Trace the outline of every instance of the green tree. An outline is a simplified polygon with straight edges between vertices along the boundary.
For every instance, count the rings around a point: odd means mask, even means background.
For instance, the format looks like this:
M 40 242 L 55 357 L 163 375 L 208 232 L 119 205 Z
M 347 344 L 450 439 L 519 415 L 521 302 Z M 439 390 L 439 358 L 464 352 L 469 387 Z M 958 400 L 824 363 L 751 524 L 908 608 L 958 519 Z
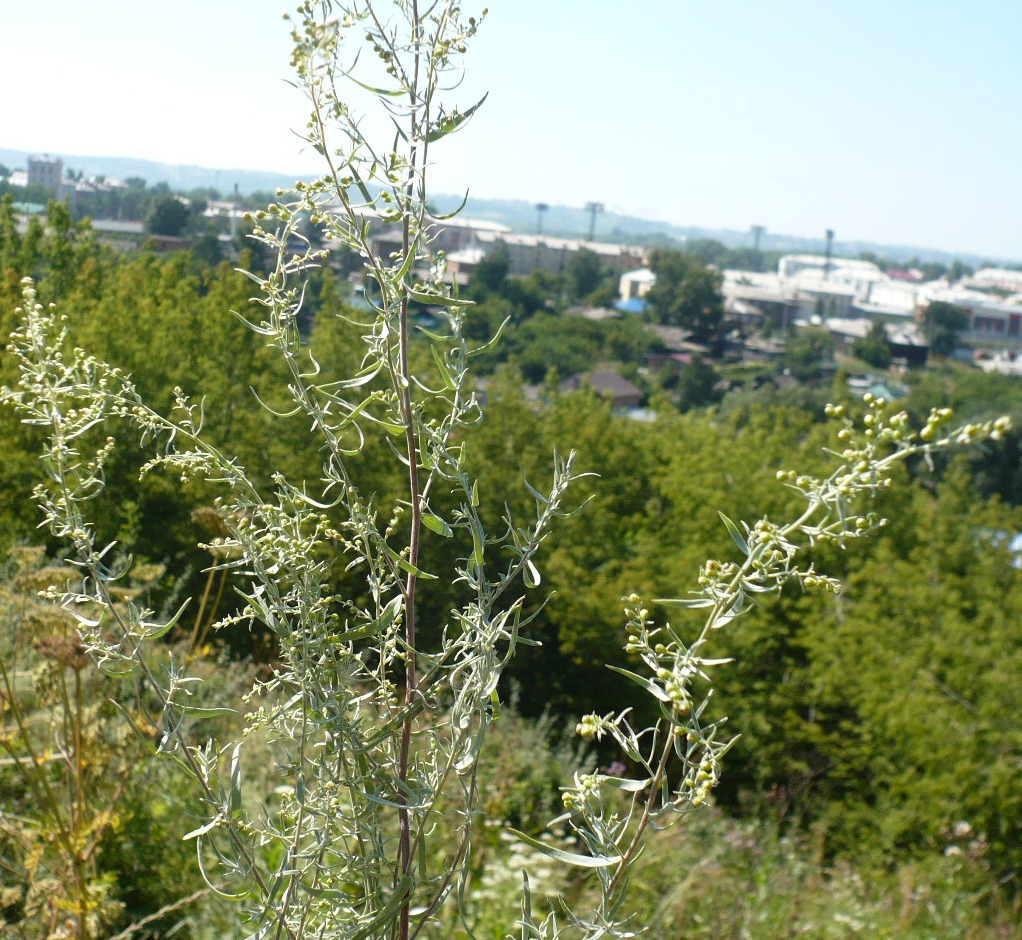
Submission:
M 474 284 L 485 292 L 495 293 L 500 291 L 506 281 L 510 268 L 510 259 L 507 247 L 502 243 L 498 242 L 480 261 L 470 279 L 470 286 Z
M 180 198 L 169 194 L 158 196 L 152 203 L 146 216 L 145 222 L 147 231 L 155 235 L 176 237 L 182 235 L 189 224 L 191 217 L 190 210 Z
M 791 330 L 787 340 L 784 361 L 793 376 L 801 381 L 811 381 L 819 378 L 822 373 L 823 364 L 832 357 L 834 344 L 828 330 L 816 327 Z
M 876 322 L 871 325 L 869 332 L 865 336 L 857 338 L 853 343 L 851 349 L 853 354 L 870 365 L 885 370 L 890 364 L 892 353 L 892 348 L 887 336 L 884 324 L 880 322 Z
M 683 411 L 717 402 L 723 396 L 718 386 L 722 376 L 700 356 L 696 355 L 692 359 L 691 363 L 683 367 L 677 377 L 676 389 L 679 409 Z
M 224 258 L 223 246 L 217 235 L 212 233 L 208 233 L 197 239 L 190 251 L 198 263 L 206 267 L 216 267 Z
M 969 327 L 969 317 L 965 310 L 954 304 L 943 301 L 932 301 L 928 306 L 924 315 L 932 352 L 936 355 L 951 356 L 955 350 L 960 333 Z
M 152 191 L 148 190 L 146 180 L 139 177 L 130 177 L 124 180 L 125 189 L 119 194 L 118 218 L 140 221 L 144 219 L 148 208 L 153 196 Z
M 691 331 L 696 339 L 703 342 L 710 340 L 718 334 L 724 318 L 724 304 L 722 292 L 723 276 L 695 259 L 674 251 L 653 251 L 649 266 L 657 276 L 657 281 L 647 296 L 651 315 L 659 323 L 679 326 Z
M 956 258 L 947 269 L 947 277 L 952 282 L 956 282 L 975 273 L 973 267 L 960 261 Z
M 566 267 L 566 271 L 569 289 L 572 300 L 581 301 L 598 289 L 604 276 L 603 266 L 599 254 L 589 249 L 583 248 L 571 255 Z
M 716 239 L 692 239 L 685 243 L 684 254 L 697 260 L 704 265 L 722 266 L 730 254 L 730 250 L 721 242 Z

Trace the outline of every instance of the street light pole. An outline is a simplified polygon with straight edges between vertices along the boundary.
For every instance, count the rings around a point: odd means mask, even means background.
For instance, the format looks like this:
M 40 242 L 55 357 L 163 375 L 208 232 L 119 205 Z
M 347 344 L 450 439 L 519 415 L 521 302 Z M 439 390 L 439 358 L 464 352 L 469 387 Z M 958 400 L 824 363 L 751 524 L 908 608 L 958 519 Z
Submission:
M 604 204 L 599 202 L 588 202 L 585 207 L 585 211 L 590 212 L 590 224 L 588 242 L 594 242 L 596 218 L 597 214 L 603 212 L 605 208 Z

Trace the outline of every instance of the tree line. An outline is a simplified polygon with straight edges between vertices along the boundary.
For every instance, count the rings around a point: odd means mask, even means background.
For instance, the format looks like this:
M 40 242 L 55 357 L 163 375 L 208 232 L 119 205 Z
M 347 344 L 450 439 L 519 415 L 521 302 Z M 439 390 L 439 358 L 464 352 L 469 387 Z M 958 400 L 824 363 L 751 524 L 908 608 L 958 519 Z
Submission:
M 1022 530 L 1019 435 L 1013 431 L 1002 441 L 945 463 L 912 465 L 879 506 L 892 525 L 842 556 L 821 545 L 818 567 L 841 577 L 847 587 L 837 596 L 788 589 L 720 640 L 721 653 L 736 660 L 722 675 L 713 705 L 742 736 L 729 759 L 719 800 L 737 816 L 767 814 L 824 832 L 827 853 L 892 862 L 942 851 L 950 827 L 963 820 L 984 837 L 988 864 L 1006 874 L 1022 863 L 1017 767 L 1022 748 L 1019 623 L 1022 577 L 1011 539 Z M 795 466 L 810 472 L 821 464 L 823 449 L 840 446 L 821 414 L 825 398 L 857 410 L 857 399 L 841 384 L 818 391 L 745 390 L 708 409 L 679 410 L 654 402 L 655 421 L 631 422 L 590 391 L 563 395 L 552 386 L 539 406 L 523 394 L 523 382 L 556 362 L 592 359 L 593 350 L 638 349 L 647 341 L 625 324 L 594 336 L 567 334 L 544 302 L 542 274 L 506 290 L 475 283 L 481 337 L 510 315 L 507 346 L 518 353 L 492 363 L 484 419 L 466 438 L 490 518 L 525 509 L 533 498 L 521 480 L 549 477 L 552 451 L 576 448 L 578 469 L 596 474 L 587 508 L 565 524 L 543 558 L 545 593 L 529 610 L 531 635 L 543 644 L 525 650 L 507 675 L 524 715 L 551 712 L 567 723 L 588 709 L 606 710 L 629 700 L 622 677 L 603 668 L 605 662 L 628 668 L 620 598 L 635 589 L 647 599 L 680 595 L 721 544 L 720 511 L 732 518 L 782 517 L 794 498 L 776 476 Z M 22 276 L 38 277 L 42 299 L 61 303 L 74 341 L 131 374 L 145 398 L 169 410 L 177 389 L 204 394 L 204 417 L 214 440 L 230 447 L 257 478 L 283 468 L 292 480 L 317 479 L 322 455 L 308 445 L 302 422 L 268 413 L 258 402 L 279 403 L 286 378 L 255 335 L 229 313 L 251 311 L 252 284 L 226 264 L 208 266 L 187 253 L 114 256 L 58 206 L 45 223 L 20 232 L 8 203 L 0 214 L 0 327 L 11 332 Z M 138 479 L 139 452 L 126 443 L 107 464 L 107 488 L 96 514 L 107 538 L 166 570 L 155 597 L 202 592 L 208 556 L 201 512 L 217 495 L 210 485 L 157 471 Z M 38 474 L 38 436 L 7 410 L 0 412 L 0 477 L 4 547 L 40 543 L 36 517 L 26 498 Z M 905 406 L 916 417 L 947 401 L 966 419 L 1007 411 L 1022 417 L 1022 383 L 953 367 L 914 377 Z M 310 289 L 307 354 L 338 380 L 357 371 L 359 312 L 348 306 L 345 282 L 324 271 Z M 360 486 L 375 494 L 382 512 L 395 510 L 401 487 L 382 443 L 368 446 L 353 465 Z M 453 603 L 449 549 L 421 563 L 442 576 L 423 584 L 424 631 Z M 233 659 L 273 663 L 272 640 L 238 625 L 211 640 Z M 566 348 L 534 363 L 520 352 L 529 333 Z M 357 597 L 366 587 L 339 575 L 338 597 Z M 0 359 L 2 384 L 13 382 L 7 349 Z M 221 615 L 235 603 L 230 584 L 219 599 Z

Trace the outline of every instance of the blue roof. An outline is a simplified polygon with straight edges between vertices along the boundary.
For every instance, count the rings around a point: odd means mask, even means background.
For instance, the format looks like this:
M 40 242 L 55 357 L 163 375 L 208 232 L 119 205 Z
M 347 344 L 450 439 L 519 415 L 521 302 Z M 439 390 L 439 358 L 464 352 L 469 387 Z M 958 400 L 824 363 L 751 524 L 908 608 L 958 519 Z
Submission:
M 639 298 L 629 298 L 631 299 L 619 301 L 614 308 L 624 313 L 639 314 L 644 313 L 646 309 L 646 303 L 645 299 Z

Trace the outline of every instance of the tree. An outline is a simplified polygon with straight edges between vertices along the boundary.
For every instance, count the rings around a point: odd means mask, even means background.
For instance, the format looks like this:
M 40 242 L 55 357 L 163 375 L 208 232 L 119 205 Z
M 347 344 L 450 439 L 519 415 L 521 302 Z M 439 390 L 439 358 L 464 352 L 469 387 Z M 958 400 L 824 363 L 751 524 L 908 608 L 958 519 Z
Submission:
M 969 317 L 965 310 L 954 304 L 943 301 L 932 301 L 924 314 L 931 350 L 935 355 L 948 356 L 952 355 L 957 345 L 958 338 L 961 332 L 968 328 Z
M 480 261 L 471 277 L 470 282 L 479 285 L 486 292 L 499 292 L 506 281 L 510 268 L 510 258 L 508 250 L 505 244 L 498 242 Z
M 148 190 L 146 180 L 139 177 L 129 177 L 124 181 L 125 189 L 119 193 L 118 218 L 133 220 L 143 220 L 152 198 L 152 191 Z
M 427 170 L 437 151 L 479 106 L 460 109 L 438 99 L 478 23 L 454 1 L 385 5 L 393 19 L 379 19 L 380 3 L 360 3 L 304 4 L 298 14 L 293 61 L 313 111 L 304 139 L 330 163 L 322 179 L 303 184 L 261 213 L 253 235 L 272 250 L 273 270 L 248 274 L 262 291 L 257 302 L 237 310 L 275 357 L 282 377 L 266 411 L 304 434 L 323 461 L 315 477 L 280 468 L 259 476 L 218 440 L 201 398 L 175 382 L 167 409 L 155 408 L 130 376 L 79 347 L 63 315 L 41 302 L 31 281 L 24 284 L 22 328 L 10 339 L 21 382 L 3 395 L 29 425 L 46 431 L 46 480 L 34 494 L 53 535 L 71 542 L 82 581 L 55 595 L 78 619 L 83 643 L 109 671 L 137 675 L 146 709 L 124 708 L 152 749 L 177 761 L 195 780 L 204 817 L 192 832 L 200 859 L 216 865 L 215 886 L 254 910 L 258 936 L 323 938 L 453 936 L 470 914 L 483 802 L 476 779 L 481 748 L 500 711 L 500 680 L 518 647 L 533 641 L 528 594 L 540 585 L 541 548 L 554 521 L 577 514 L 567 491 L 578 479 L 575 455 L 542 454 L 543 489 L 530 482 L 509 497 L 508 475 L 493 476 L 499 492 L 484 494 L 469 458 L 471 432 L 480 424 L 480 405 L 466 376 L 477 347 L 463 337 L 465 306 L 430 270 Z M 933 414 L 920 435 L 881 401 L 868 401 L 865 429 L 832 407 L 844 447 L 835 470 L 821 478 L 785 471 L 781 491 L 794 511 L 746 525 L 720 519 L 727 543 L 722 559 L 704 562 L 691 597 L 661 602 L 657 613 L 627 594 L 623 635 L 631 668 L 617 674 L 649 695 L 650 726 L 633 728 L 628 711 L 585 715 L 578 733 L 616 747 L 636 771 L 633 778 L 579 771 L 563 792 L 558 824 L 570 835 L 570 851 L 519 831 L 513 836 L 536 854 L 594 873 L 595 890 L 541 911 L 522 879 L 521 936 L 555 938 L 573 931 L 590 940 L 618 932 L 629 877 L 650 829 L 667 826 L 709 799 L 733 741 L 721 720 L 708 721 L 709 679 L 725 661 L 709 657 L 711 642 L 759 596 L 801 586 L 835 587 L 813 567 L 812 546 L 852 541 L 880 526 L 858 501 L 884 489 L 897 462 L 951 443 L 1001 433 L 993 422 L 942 435 L 943 414 Z M 242 578 L 242 606 L 224 625 L 259 624 L 276 639 L 273 664 L 251 690 L 250 731 L 229 743 L 198 743 L 188 723 L 213 717 L 198 693 L 211 685 L 182 671 L 189 664 L 148 655 L 181 614 L 157 621 L 149 606 L 123 602 L 122 571 L 88 515 L 100 499 L 124 424 L 149 451 L 145 471 L 220 488 L 218 551 Z M 310 354 L 297 327 L 311 273 L 328 258 L 318 247 L 294 250 L 305 215 L 363 259 L 376 303 L 358 330 L 353 373 L 336 378 Z M 607 498 L 577 551 L 553 565 L 571 590 L 614 552 L 622 516 L 648 517 L 648 493 L 638 477 Z M 370 142 L 335 90 L 350 79 L 398 123 L 398 135 Z M 634 426 L 608 448 L 606 411 L 585 430 L 605 459 L 639 469 L 646 460 L 644 429 Z M 163 267 L 144 255 L 135 274 L 172 293 L 196 278 L 182 254 Z M 374 251 L 364 219 L 365 203 L 386 221 L 400 223 L 401 246 L 384 257 Z M 386 456 L 402 491 L 376 488 L 362 473 L 367 446 Z M 441 326 L 418 341 L 410 316 L 413 303 L 440 308 Z M 247 775 L 255 761 L 271 767 L 273 790 L 252 796 Z M 554 416 L 569 436 L 580 423 L 574 399 L 558 403 Z M 596 572 L 605 593 L 621 598 L 623 573 Z M 148 364 L 168 371 L 161 392 L 178 376 L 157 345 Z M 422 585 L 439 580 L 446 604 L 429 604 Z M 381 62 L 379 76 L 353 70 L 367 67 L 364 41 Z M 700 455 L 719 471 L 728 449 Z M 329 338 L 336 348 L 352 345 L 347 331 Z M 81 916 L 73 926 L 83 939 L 90 927 Z M 660 613 L 677 610 L 677 632 Z M 336 590 L 342 578 L 359 581 L 351 590 Z
M 724 302 L 721 290 L 723 282 L 722 275 L 693 258 L 687 257 L 679 252 L 658 250 L 652 253 L 650 267 L 657 276 L 657 282 L 646 296 L 652 316 L 659 323 L 679 326 L 691 331 L 698 341 L 705 342 L 715 337 L 719 331 L 724 319 Z
M 947 269 L 947 277 L 949 281 L 956 282 L 975 273 L 973 267 L 965 263 L 955 259 Z
M 145 222 L 147 231 L 155 235 L 174 237 L 182 235 L 188 225 L 191 218 L 190 210 L 180 198 L 172 195 L 161 195 L 154 200 L 147 214 Z
M 578 301 L 584 299 L 598 288 L 603 278 L 603 267 L 599 254 L 589 249 L 583 248 L 571 255 L 566 267 L 569 287 L 572 299 Z
M 871 325 L 869 332 L 865 336 L 857 338 L 853 343 L 851 349 L 852 353 L 870 365 L 885 370 L 890 364 L 892 353 L 892 348 L 887 336 L 884 324 L 880 322 L 876 322 Z
M 705 265 L 720 265 L 730 255 L 730 250 L 721 242 L 716 239 L 696 239 L 686 242 L 684 253 Z
M 822 372 L 823 363 L 831 358 L 834 346 L 832 338 L 826 329 L 811 327 L 791 331 L 788 336 L 784 361 L 793 376 L 801 381 L 810 381 L 819 378 Z
M 720 374 L 700 356 L 694 355 L 690 364 L 682 368 L 677 378 L 678 408 L 683 411 L 717 402 L 722 396 L 717 387 L 720 380 Z
M 192 254 L 199 263 L 207 267 L 214 267 L 222 261 L 224 257 L 223 247 L 217 235 L 213 233 L 207 233 L 198 239 L 192 247 Z

